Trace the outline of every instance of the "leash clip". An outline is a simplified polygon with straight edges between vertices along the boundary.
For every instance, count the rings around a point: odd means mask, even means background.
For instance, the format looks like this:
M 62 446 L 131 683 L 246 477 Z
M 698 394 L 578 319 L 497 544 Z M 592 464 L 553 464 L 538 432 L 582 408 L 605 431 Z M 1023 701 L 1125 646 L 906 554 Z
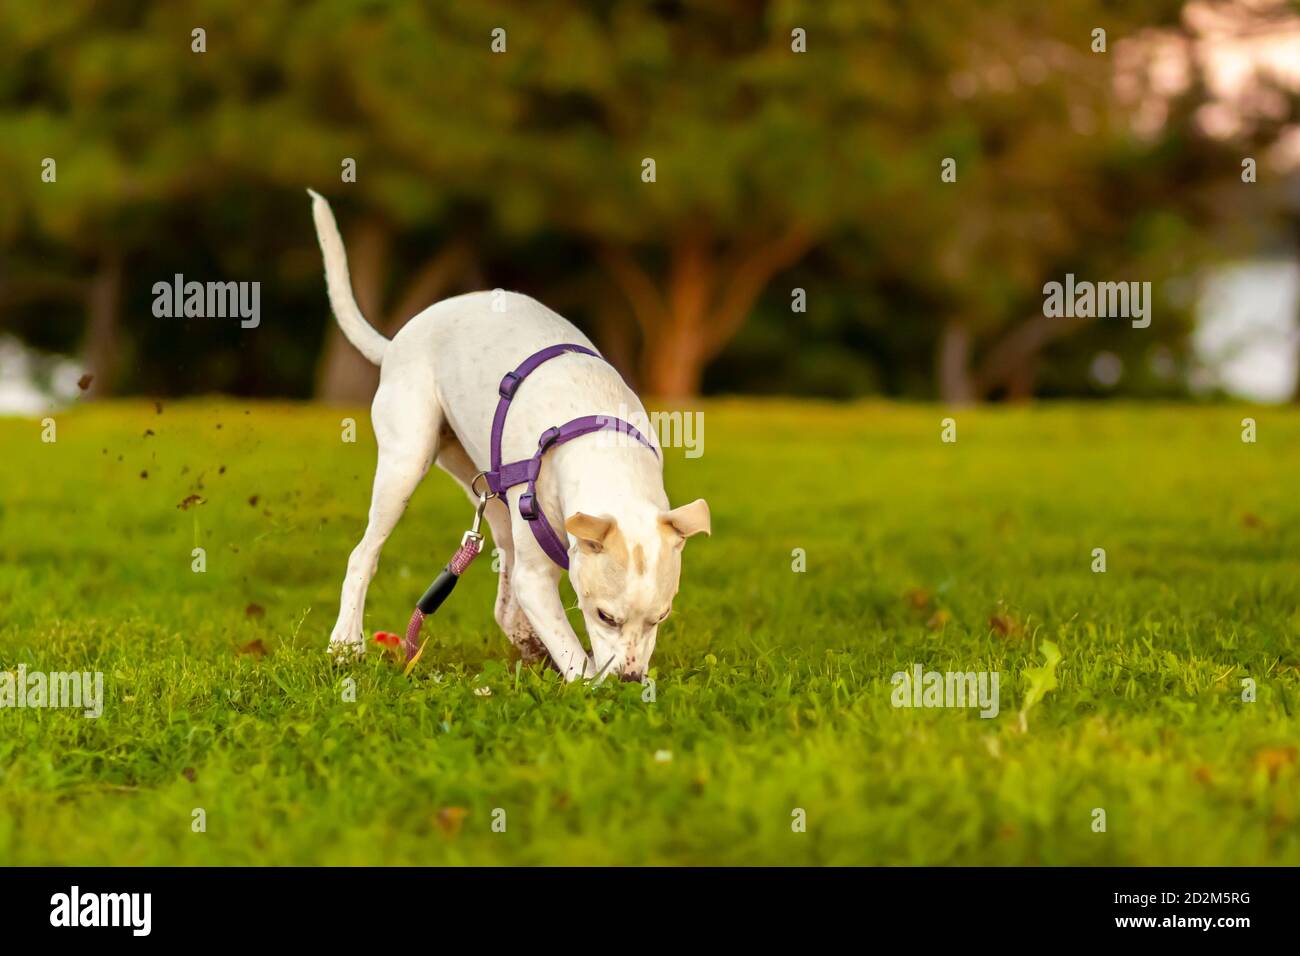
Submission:
M 476 552 L 481 551 L 484 541 L 484 536 L 480 532 L 481 523 L 488 500 L 493 496 L 485 492 L 479 494 L 479 499 L 471 528 L 462 535 L 461 546 L 463 547 L 468 543 L 473 543 Z

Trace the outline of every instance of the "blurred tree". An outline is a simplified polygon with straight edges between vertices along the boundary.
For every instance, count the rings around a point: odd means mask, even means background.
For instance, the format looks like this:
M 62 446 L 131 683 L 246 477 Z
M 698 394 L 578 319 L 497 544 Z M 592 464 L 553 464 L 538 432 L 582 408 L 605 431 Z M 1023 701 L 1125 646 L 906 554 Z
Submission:
M 96 4 L 75 1 L 61 5 L 6 4 L 0 15 L 0 139 L 0 174 L 7 187 L 0 195 L 0 242 L 9 247 L 36 234 L 46 241 L 41 249 L 34 245 L 7 261 L 1 291 L 7 309 L 24 302 L 71 299 L 82 303 L 87 318 L 81 344 L 93 394 L 109 389 L 117 368 L 123 263 L 138 232 L 134 232 L 122 196 L 157 198 L 174 186 L 178 172 L 161 173 L 155 168 L 132 169 L 132 162 L 145 148 L 121 122 L 125 117 L 115 108 L 107 75 L 115 60 L 103 34 L 79 40 L 75 55 L 68 40 L 83 29 Z M 121 49 L 120 68 L 128 76 L 143 68 L 140 59 Z M 68 258 L 79 275 L 67 275 Z M 68 251 L 62 256 L 50 252 L 51 246 Z
M 722 362 L 716 384 L 850 394 L 873 383 L 913 396 L 927 380 L 949 401 L 1034 394 L 1044 361 L 1099 347 L 1139 351 L 1183 337 L 1186 311 L 1170 303 L 1156 333 L 1104 341 L 1082 322 L 1042 317 L 1042 284 L 1071 271 L 1083 279 L 1150 280 L 1190 272 L 1207 251 L 1210 221 L 1247 215 L 1237 193 L 1211 191 L 1236 176 L 1239 143 L 1208 139 L 1192 121 L 1208 93 L 1194 77 L 1166 106 L 1163 121 L 1138 128 L 1147 104 L 1124 95 L 1118 43 L 1153 28 L 1185 33 L 1188 3 L 1156 0 L 1139 8 L 1097 0 L 1025 8 L 1019 1 L 884 4 L 837 0 L 710 0 L 633 4 L 540 0 L 436 5 L 266 0 L 253 11 L 235 0 L 191 4 L 17 1 L 0 8 L 0 198 L 0 309 L 63 298 L 86 306 L 82 343 L 99 386 L 110 386 L 122 344 L 122 303 L 139 310 L 149 283 L 189 263 L 263 275 L 277 284 L 276 329 L 216 345 L 212 337 L 156 338 L 156 323 L 134 326 L 142 343 L 221 366 L 221 386 L 264 387 L 228 368 L 235 361 L 285 369 L 282 351 L 323 343 L 315 376 L 320 396 L 352 401 L 369 397 L 376 373 L 342 341 L 327 314 L 303 185 L 336 199 L 362 310 L 387 335 L 436 298 L 479 284 L 514 282 L 586 316 L 597 341 L 652 394 L 688 397 L 754 311 L 764 318 L 740 351 L 763 375 Z M 819 315 L 789 312 L 796 271 Z M 40 179 L 46 155 L 58 161 L 57 184 Z M 1092 51 L 1094 29 L 1107 30 L 1107 51 Z M 192 50 L 191 32 L 205 29 L 206 53 Z M 955 182 L 941 181 L 943 159 L 955 159 Z M 1054 375 L 1050 389 L 1076 387 Z
M 1265 151 L 1297 117 L 1294 108 L 1273 112 L 1271 123 L 1246 123 L 1232 135 L 1215 135 L 1207 115 L 1207 73 L 1229 48 L 1239 50 L 1239 33 L 1257 30 L 1233 3 L 1168 1 L 1134 6 L 1083 3 L 1054 5 L 1019 14 L 1016 4 L 943 11 L 949 29 L 930 32 L 945 48 L 929 69 L 944 80 L 929 104 L 940 151 L 956 158 L 962 175 L 943 192 L 918 195 L 908 224 L 928 273 L 911 281 L 931 281 L 947 303 L 937 340 L 935 377 L 941 396 L 955 402 L 994 397 L 1025 398 L 1037 392 L 1043 357 L 1098 341 L 1093 326 L 1122 327 L 1122 321 L 1043 316 L 1043 285 L 1072 273 L 1082 280 L 1147 281 L 1175 293 L 1207 263 L 1257 246 L 1231 224 L 1260 219 L 1277 195 L 1241 182 L 1241 157 Z M 1133 366 L 1185 340 L 1193 318 L 1189 295 L 1159 297 L 1152 327 L 1138 334 L 1104 334 L 1112 349 L 1127 353 Z M 1238 22 L 1206 43 L 1199 22 L 1210 11 Z M 1296 20 L 1280 3 L 1263 0 L 1253 6 L 1275 8 L 1264 21 Z M 1254 107 L 1237 103 L 1229 114 L 1244 119 Z M 1105 29 L 1106 52 L 1097 50 L 1097 28 Z
M 1033 394 L 1039 362 L 1046 350 L 1096 320 L 1043 316 L 1043 285 L 1072 271 L 1082 280 L 1159 280 L 1158 260 L 1187 240 L 1202 171 L 1183 149 L 1135 142 L 1114 102 L 1112 45 L 1138 18 L 1102 3 L 1054 4 L 1029 12 L 1014 2 L 961 7 L 926 5 L 913 8 L 879 56 L 892 58 L 894 76 L 914 109 L 896 119 L 924 149 L 927 177 L 906 199 L 907 214 L 889 223 L 895 242 L 877 242 L 885 258 L 877 268 L 894 283 L 933 303 L 934 386 L 944 401 L 961 403 L 998 395 L 1019 399 Z M 1178 2 L 1144 5 L 1144 22 L 1176 20 Z
M 280 92 L 229 115 L 230 127 L 265 147 L 249 157 L 230 151 L 224 159 L 282 185 L 337 174 L 343 156 L 356 159 L 356 181 L 324 190 L 334 196 L 350 193 L 358 204 L 351 242 L 354 280 L 363 309 L 390 332 L 427 300 L 433 287 L 417 280 L 385 319 L 383 262 L 402 229 L 438 220 L 448 235 L 493 233 L 520 244 L 546 230 L 581 240 L 627 308 L 597 307 L 597 333 L 623 355 L 640 351 L 639 376 L 649 391 L 671 398 L 695 393 L 704 367 L 732 339 L 771 277 L 794 263 L 820 238 L 858 217 L 884 212 L 890 138 L 883 118 L 867 122 L 887 83 L 870 65 L 856 63 L 852 47 L 828 42 L 817 56 L 794 51 L 792 31 L 819 22 L 826 37 L 890 15 L 840 1 L 801 20 L 791 4 L 714 0 L 699 4 L 611 5 L 544 2 L 385 8 L 326 3 L 295 11 L 292 23 L 260 29 L 279 41 L 265 69 L 278 71 Z M 356 365 L 330 332 L 322 384 L 332 395 L 333 367 Z M 416 276 L 454 273 L 437 250 Z M 655 164 L 654 182 L 642 179 L 646 159 Z
M 892 15 L 851 3 L 804 4 L 712 0 L 688 5 L 516 4 L 509 13 L 477 7 L 461 21 L 470 36 L 507 25 L 512 54 L 486 64 L 497 78 L 487 112 L 509 146 L 497 155 L 491 193 L 507 226 L 531 228 L 544 221 L 579 237 L 593 250 L 613 292 L 625 300 L 636 329 L 619 337 L 640 342 L 639 385 L 667 400 L 697 393 L 705 366 L 732 340 L 769 282 L 838 228 L 887 209 L 889 128 L 871 109 L 887 96 L 872 63 L 857 60 L 845 39 Z M 493 76 L 473 77 L 483 66 L 465 63 L 471 82 L 488 83 Z M 618 322 L 617 312 L 608 312 L 606 336 Z
M 1154 135 L 1135 136 L 1131 106 L 1118 97 L 1112 44 L 1141 28 L 1181 29 L 1181 0 L 1163 0 L 1132 11 L 1096 0 L 1027 11 L 1013 0 L 978 5 L 708 1 L 637 6 L 543 3 L 453 7 L 376 24 L 373 43 L 387 52 L 367 101 L 385 105 L 370 118 L 414 168 L 482 204 L 507 234 L 528 235 L 548 227 L 581 238 L 627 304 L 640 342 L 640 385 L 669 400 L 698 392 L 704 368 L 732 340 L 769 282 L 813 248 L 860 235 L 885 258 L 879 279 L 937 305 L 927 324 L 939 393 L 951 401 L 1032 395 L 1042 355 L 1092 322 L 1042 316 L 1042 284 L 1074 270 L 1081 278 L 1153 281 L 1194 268 L 1210 210 L 1205 190 L 1236 174 L 1229 151 L 1178 122 L 1203 99 L 1195 85 Z M 405 127 L 423 108 L 444 134 L 435 146 Z M 1162 333 L 1182 334 L 1186 313 L 1170 312 Z M 504 51 L 483 53 L 496 28 L 504 29 Z M 941 161 L 955 160 L 956 182 L 941 182 Z M 611 312 L 602 324 L 607 338 L 618 323 Z M 430 82 L 429 63 L 445 64 Z

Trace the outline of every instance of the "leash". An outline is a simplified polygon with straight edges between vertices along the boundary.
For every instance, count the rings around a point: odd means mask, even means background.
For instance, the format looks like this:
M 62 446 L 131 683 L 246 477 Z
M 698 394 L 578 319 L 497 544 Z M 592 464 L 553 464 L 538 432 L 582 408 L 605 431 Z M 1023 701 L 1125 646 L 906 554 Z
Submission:
M 507 413 L 521 383 L 535 370 L 547 361 L 568 353 L 584 354 L 605 361 L 596 351 L 577 344 L 558 344 L 536 351 L 503 377 L 498 389 L 499 401 L 493 417 L 490 438 L 490 470 L 476 475 L 470 487 L 478 502 L 472 526 L 462 537 L 461 545 L 418 603 L 409 622 L 403 644 L 406 656 L 406 673 L 410 672 L 423 650 L 419 635 L 424 620 L 441 606 L 454 588 L 457 581 L 482 549 L 484 539 L 479 530 L 487 502 L 496 497 L 503 497 L 508 488 L 527 483 L 527 490 L 518 500 L 518 515 L 528 523 L 539 546 L 554 563 L 566 571 L 569 567 L 567 547 L 544 513 L 537 495 L 536 484 L 543 456 L 550 449 L 587 434 L 608 429 L 629 436 L 659 456 L 658 450 L 631 424 L 621 419 L 603 415 L 581 417 L 545 430 L 539 438 L 537 450 L 531 458 L 503 464 L 501 447 Z M 477 488 L 480 478 L 486 484 L 482 493 Z
M 424 619 L 435 613 L 452 592 L 461 575 L 466 571 L 481 551 L 485 537 L 479 531 L 487 502 L 496 495 L 485 491 L 480 494 L 471 528 L 464 533 L 459 547 L 417 604 L 409 621 L 403 643 L 407 673 L 411 670 L 422 653 L 424 645 L 418 639 Z

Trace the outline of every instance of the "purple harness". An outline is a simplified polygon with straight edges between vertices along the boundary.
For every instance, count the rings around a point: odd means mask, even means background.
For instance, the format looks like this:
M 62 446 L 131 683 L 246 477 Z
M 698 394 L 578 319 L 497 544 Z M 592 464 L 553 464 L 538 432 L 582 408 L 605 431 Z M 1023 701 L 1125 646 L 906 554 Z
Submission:
M 506 374 L 499 385 L 500 399 L 493 418 L 490 442 L 491 470 L 484 474 L 488 488 L 495 495 L 503 497 L 506 490 L 517 485 L 527 483 L 527 490 L 518 500 L 519 515 L 529 523 L 539 545 L 552 561 L 567 570 L 569 566 L 567 548 L 546 517 L 537 498 L 536 483 L 543 457 L 547 450 L 593 432 L 611 429 L 628 435 L 659 455 L 652 444 L 629 422 L 609 416 L 586 416 L 572 420 L 561 426 L 549 428 L 540 436 L 536 453 L 530 458 L 502 464 L 502 439 L 506 417 L 510 404 L 523 380 L 546 361 L 569 352 L 586 354 L 604 360 L 596 351 L 575 344 L 561 344 L 545 348 L 529 356 L 513 371 Z

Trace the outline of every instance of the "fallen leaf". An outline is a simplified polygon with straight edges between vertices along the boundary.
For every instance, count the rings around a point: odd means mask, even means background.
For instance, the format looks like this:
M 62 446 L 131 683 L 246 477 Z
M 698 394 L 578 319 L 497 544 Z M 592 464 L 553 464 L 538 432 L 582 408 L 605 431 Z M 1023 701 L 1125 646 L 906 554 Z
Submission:
M 434 819 L 439 828 L 447 835 L 454 836 L 460 832 L 468 812 L 464 807 L 444 807 L 438 810 Z
M 142 470 L 140 474 L 140 479 L 148 479 L 148 474 L 147 470 Z
M 1263 526 L 1263 521 L 1259 516 L 1249 512 L 1245 512 L 1242 516 L 1241 520 L 1243 525 L 1248 528 L 1257 528 Z
M 259 495 L 253 494 L 248 500 L 248 504 L 255 507 L 259 499 Z
M 248 618 L 263 618 L 265 614 L 265 610 L 262 606 L 255 603 L 250 603 L 246 606 L 245 613 Z
M 79 389 L 82 391 L 86 391 L 90 386 L 94 377 L 92 374 L 87 373 L 82 375 L 78 380 L 77 384 Z
M 906 592 L 904 596 L 905 601 L 914 609 L 918 610 L 922 610 L 928 607 L 931 602 L 931 595 L 925 589 L 919 588 L 913 588 Z
M 1265 770 L 1268 774 L 1270 781 L 1275 781 L 1282 769 L 1296 762 L 1297 756 L 1297 748 L 1293 746 L 1285 747 L 1271 747 L 1262 749 L 1255 754 L 1254 761 L 1256 768 Z
M 261 639 L 256 639 L 242 646 L 237 650 L 240 655 L 249 654 L 259 657 L 266 655 L 266 647 Z
M 1012 637 L 1017 636 L 1021 633 L 1021 627 L 1018 621 L 1008 615 L 1000 614 L 995 614 L 989 617 L 988 625 L 1000 635 Z
M 195 505 L 206 503 L 206 500 L 197 494 L 191 494 L 181 501 L 176 507 L 181 510 L 186 510 Z
M 939 609 L 930 617 L 926 623 L 927 628 L 933 630 L 939 630 L 946 626 L 951 620 L 951 615 L 947 610 Z

